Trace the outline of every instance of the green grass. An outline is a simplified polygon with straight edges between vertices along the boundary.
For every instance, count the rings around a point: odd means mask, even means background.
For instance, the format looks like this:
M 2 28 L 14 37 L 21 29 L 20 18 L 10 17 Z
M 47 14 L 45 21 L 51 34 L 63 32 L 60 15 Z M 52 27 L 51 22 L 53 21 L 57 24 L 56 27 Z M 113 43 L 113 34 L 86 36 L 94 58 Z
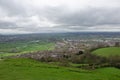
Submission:
M 84 70 L 76 68 L 72 68 L 62 67 L 50 64 L 42 63 L 34 60 L 28 59 L 9 59 L 5 60 L 0 60 L 0 80 L 119 80 L 120 78 L 120 70 L 115 68 L 105 68 L 97 69 L 92 71 Z
M 109 47 L 107 48 L 101 48 L 94 51 L 92 53 L 100 56 L 107 57 L 111 56 L 115 56 L 119 55 L 120 57 L 120 47 Z
M 2 57 L 14 55 L 22 54 L 32 52 L 41 51 L 46 50 L 50 50 L 54 49 L 54 43 L 50 43 L 40 42 L 16 42 L 12 43 L 0 43 L 0 57 Z

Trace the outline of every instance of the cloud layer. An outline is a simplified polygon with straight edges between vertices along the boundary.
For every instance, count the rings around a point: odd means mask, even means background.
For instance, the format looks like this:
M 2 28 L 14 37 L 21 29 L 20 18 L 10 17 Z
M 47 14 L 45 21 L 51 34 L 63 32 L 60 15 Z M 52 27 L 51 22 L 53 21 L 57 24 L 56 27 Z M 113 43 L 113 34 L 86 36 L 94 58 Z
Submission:
M 120 1 L 118 0 L 51 0 L 53 1 L 47 0 L 0 0 L 0 33 L 34 33 L 53 32 L 66 32 L 85 31 L 120 31 Z

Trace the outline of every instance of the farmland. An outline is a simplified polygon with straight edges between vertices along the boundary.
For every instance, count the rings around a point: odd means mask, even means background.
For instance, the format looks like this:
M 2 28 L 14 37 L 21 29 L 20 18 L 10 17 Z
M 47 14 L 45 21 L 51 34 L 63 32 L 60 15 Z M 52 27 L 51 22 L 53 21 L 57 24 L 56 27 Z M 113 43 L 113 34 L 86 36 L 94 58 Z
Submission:
M 119 80 L 120 76 L 120 68 L 119 61 L 120 63 L 120 58 L 119 56 L 115 57 L 111 57 L 112 59 L 108 58 L 110 59 L 104 58 L 110 56 L 112 55 L 110 54 L 119 55 L 120 48 L 118 47 L 114 47 L 116 46 L 116 42 L 118 43 L 117 46 L 119 46 L 119 34 L 117 38 L 113 38 L 115 34 L 112 35 L 107 33 L 105 37 L 104 34 L 99 33 L 97 35 L 95 32 L 93 37 L 93 33 L 82 33 L 84 34 L 78 33 L 73 33 L 67 34 L 69 33 L 64 33 L 62 34 L 42 34 L 12 35 L 2 35 L 0 38 L 0 80 Z M 91 50 L 94 50 L 91 55 Z M 102 38 L 98 35 L 101 34 Z M 107 51 L 105 48 L 102 47 L 107 47 Z M 98 50 L 102 49 L 102 51 Z
M 109 47 L 107 48 L 101 48 L 96 50 L 92 52 L 93 54 L 105 57 L 114 56 L 120 56 L 120 47 Z
M 21 54 L 33 52 L 46 50 L 50 50 L 54 49 L 54 43 L 42 42 L 36 42 L 30 41 L 32 42 L 28 41 L 30 42 L 12 42 L 8 43 L 10 42 L 6 43 L 0 43 L 0 57 L 8 56 Z

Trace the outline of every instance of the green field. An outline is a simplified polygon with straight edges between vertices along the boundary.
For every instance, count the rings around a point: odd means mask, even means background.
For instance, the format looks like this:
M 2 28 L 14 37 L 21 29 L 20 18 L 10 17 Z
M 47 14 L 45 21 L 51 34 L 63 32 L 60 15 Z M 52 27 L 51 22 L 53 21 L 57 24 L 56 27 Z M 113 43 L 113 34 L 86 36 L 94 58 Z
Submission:
M 56 65 L 45 63 L 39 62 L 34 60 L 28 59 L 8 59 L 6 60 L 0 60 L 0 80 L 119 80 L 120 78 L 120 70 L 115 68 L 103 68 L 89 71 L 87 70 L 83 70 L 78 68 L 74 68 L 62 67 Z
M 0 43 L 0 57 L 8 56 L 21 54 L 26 53 L 39 51 L 46 50 L 50 50 L 54 49 L 54 43 L 50 43 L 46 42 L 48 43 L 42 42 L 13 42 L 15 43 L 11 42 L 13 43 Z
M 120 57 L 120 47 L 109 47 L 107 48 L 101 48 L 94 51 L 92 53 L 100 56 L 107 57 L 111 56 L 115 56 L 119 55 Z

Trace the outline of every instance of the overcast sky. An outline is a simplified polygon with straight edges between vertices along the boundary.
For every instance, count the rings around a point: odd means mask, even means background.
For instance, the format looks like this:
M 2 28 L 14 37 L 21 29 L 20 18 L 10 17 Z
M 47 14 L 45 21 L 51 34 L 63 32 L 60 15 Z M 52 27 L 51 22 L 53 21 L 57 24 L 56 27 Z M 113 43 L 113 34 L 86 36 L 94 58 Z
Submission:
M 0 33 L 4 34 L 15 33 L 34 33 L 53 32 L 69 32 L 88 31 L 120 31 L 120 0 L 0 0 Z

